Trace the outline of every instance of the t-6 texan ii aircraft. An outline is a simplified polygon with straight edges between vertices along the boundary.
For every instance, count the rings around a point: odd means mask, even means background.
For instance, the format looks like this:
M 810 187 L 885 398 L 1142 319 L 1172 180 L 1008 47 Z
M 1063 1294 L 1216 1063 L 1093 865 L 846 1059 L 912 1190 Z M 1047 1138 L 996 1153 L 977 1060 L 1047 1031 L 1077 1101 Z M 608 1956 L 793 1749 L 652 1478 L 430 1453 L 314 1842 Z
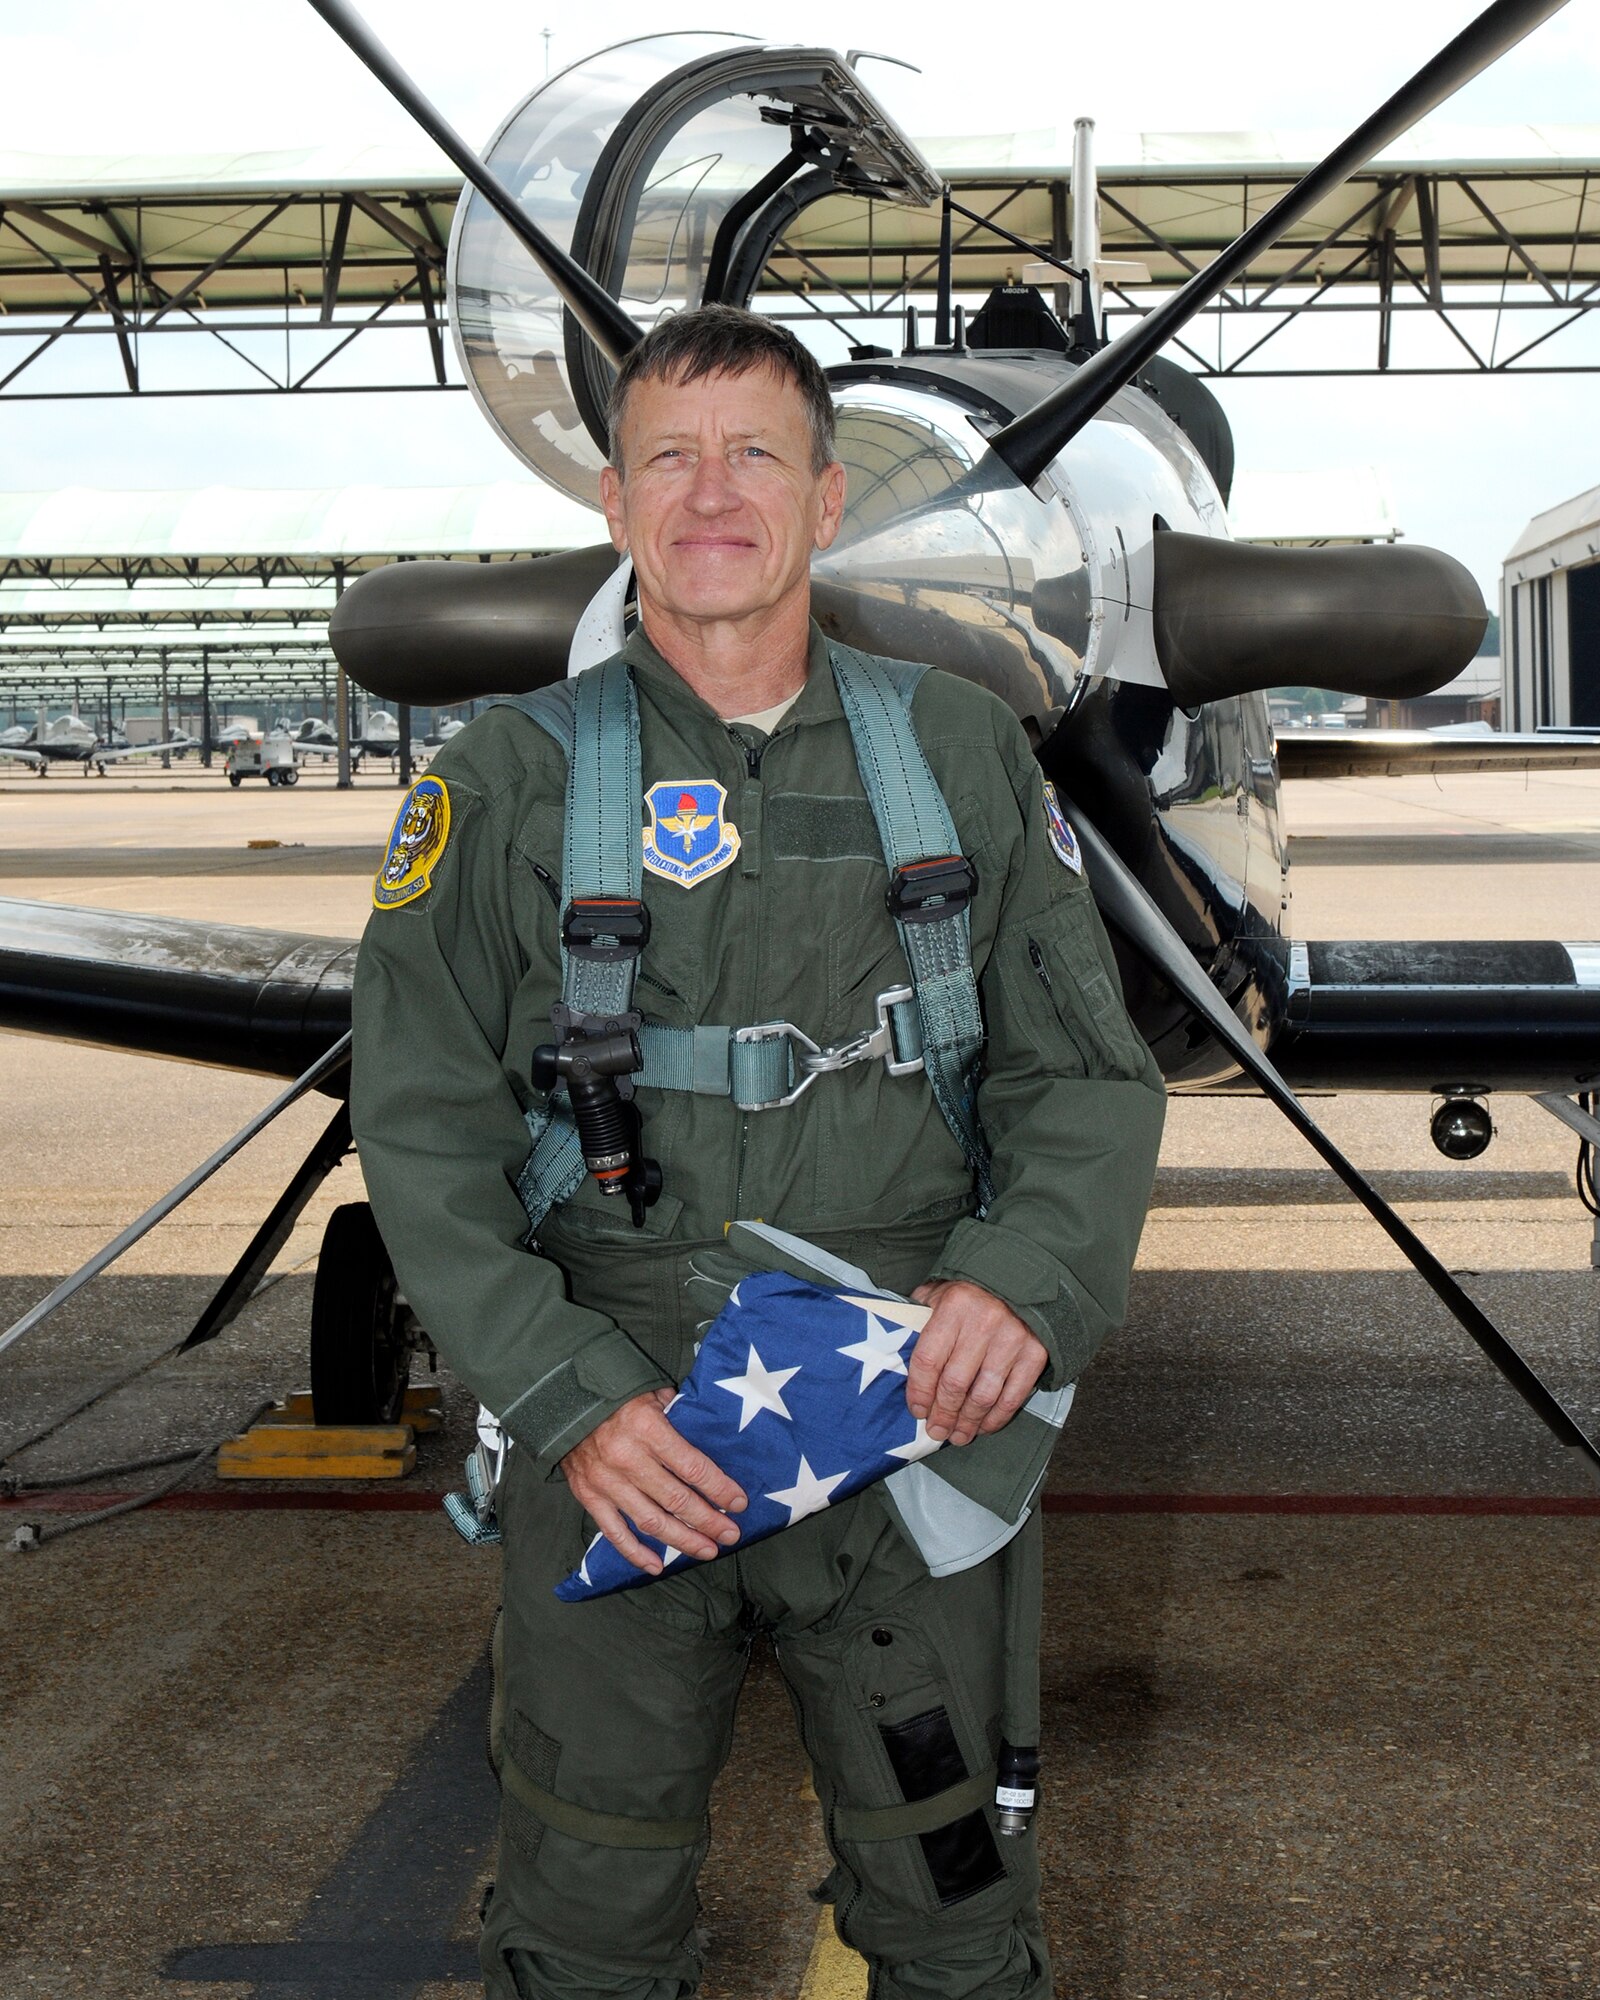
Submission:
M 1354 740 L 1353 732 L 1274 741 L 1264 690 L 1284 683 L 1400 698 L 1442 686 L 1475 654 L 1487 617 L 1472 577 L 1449 556 L 1416 547 L 1262 550 L 1232 541 L 1225 511 L 1233 457 L 1225 417 L 1203 385 L 1160 353 L 1186 322 L 1357 170 L 1558 9 L 1563 0 L 1498 0 L 1205 268 L 1114 341 L 1104 338 L 1096 200 L 1086 142 L 1074 166 L 1072 253 L 1057 266 L 1076 303 L 1063 321 L 1030 285 L 1000 287 L 969 322 L 953 304 L 949 190 L 838 53 L 709 35 L 663 34 L 601 52 L 543 83 L 511 114 L 480 160 L 341 0 L 311 3 L 465 174 L 447 275 L 457 351 L 480 408 L 526 465 L 577 499 L 596 503 L 608 374 L 656 315 L 712 302 L 748 304 L 780 242 L 855 204 L 921 211 L 939 226 L 938 303 L 929 340 L 909 314 L 902 351 L 861 345 L 831 371 L 850 500 L 844 532 L 814 567 L 814 612 L 830 637 L 979 680 L 1014 708 L 1073 821 L 1137 1021 L 1175 1090 L 1261 1089 L 1321 1153 L 1555 1435 L 1600 1465 L 1600 1453 L 1483 1313 L 1306 1114 L 1295 1088 L 1409 1090 L 1446 1099 L 1434 1133 L 1447 1150 L 1471 1149 L 1485 1091 L 1584 1093 L 1600 1074 L 1600 943 L 1303 943 L 1285 935 L 1287 850 L 1279 778 L 1319 770 L 1319 745 L 1346 770 L 1600 764 L 1600 738 Z M 0 904 L 0 1025 L 281 1076 L 340 1095 L 354 943 L 13 902 Z M 436 708 L 551 683 L 613 651 L 626 628 L 629 570 L 598 536 L 595 548 L 482 568 L 412 562 L 369 573 L 344 594 L 330 631 L 342 664 L 375 697 Z M 321 1261 L 311 1347 L 319 1416 L 346 1421 L 396 1407 L 409 1331 L 371 1221 L 341 1209 Z M 231 1317 L 350 1138 L 341 1111 L 190 1338 L 203 1339 Z
M 125 740 L 102 738 L 75 714 L 56 717 L 33 728 L 15 727 L 0 733 L 0 760 L 25 763 L 43 778 L 53 763 L 78 763 L 85 775 L 92 770 L 103 778 L 106 764 L 185 750 L 193 746 L 193 740 L 183 735 L 149 745 L 132 745 Z

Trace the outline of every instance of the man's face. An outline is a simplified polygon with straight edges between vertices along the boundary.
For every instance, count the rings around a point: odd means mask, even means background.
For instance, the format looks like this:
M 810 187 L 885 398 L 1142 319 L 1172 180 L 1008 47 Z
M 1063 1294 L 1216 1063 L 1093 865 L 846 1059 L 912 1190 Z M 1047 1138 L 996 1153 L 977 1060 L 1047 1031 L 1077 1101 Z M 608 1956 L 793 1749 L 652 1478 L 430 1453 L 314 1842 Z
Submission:
M 811 552 L 828 547 L 837 533 L 844 500 L 844 468 L 835 462 L 819 474 L 812 470 L 811 439 L 804 401 L 797 386 L 764 364 L 737 375 L 719 373 L 685 384 L 651 378 L 635 384 L 629 395 L 622 432 L 623 475 L 608 467 L 602 472 L 602 494 L 614 545 L 631 553 L 643 600 L 674 617 L 699 622 L 738 620 L 763 612 L 808 583 Z

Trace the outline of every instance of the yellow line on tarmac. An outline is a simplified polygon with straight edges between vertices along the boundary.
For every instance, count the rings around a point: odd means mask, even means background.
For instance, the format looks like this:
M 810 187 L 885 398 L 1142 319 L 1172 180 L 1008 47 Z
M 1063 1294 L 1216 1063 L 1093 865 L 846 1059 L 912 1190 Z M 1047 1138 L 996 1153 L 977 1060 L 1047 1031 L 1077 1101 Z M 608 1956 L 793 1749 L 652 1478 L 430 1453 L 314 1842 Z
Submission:
M 868 1988 L 868 1969 L 864 1960 L 839 1940 L 835 1930 L 831 1905 L 820 1910 L 814 1943 L 799 1993 L 799 2000 L 866 2000 Z

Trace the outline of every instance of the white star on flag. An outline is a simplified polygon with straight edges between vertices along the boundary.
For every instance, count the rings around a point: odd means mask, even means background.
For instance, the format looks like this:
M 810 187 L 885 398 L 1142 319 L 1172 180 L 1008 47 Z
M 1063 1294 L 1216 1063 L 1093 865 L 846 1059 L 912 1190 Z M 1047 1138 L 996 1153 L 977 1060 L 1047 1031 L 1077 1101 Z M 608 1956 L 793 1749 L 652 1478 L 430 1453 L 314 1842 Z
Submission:
M 755 1348 L 752 1344 L 748 1350 L 747 1368 L 745 1375 L 719 1379 L 715 1385 L 741 1398 L 741 1411 L 738 1429 L 742 1432 L 760 1411 L 767 1410 L 791 1422 L 791 1414 L 782 1399 L 781 1390 L 800 1370 L 798 1366 L 779 1370 L 768 1370 L 762 1362 Z
M 862 1374 L 858 1394 L 864 1393 L 881 1373 L 907 1374 L 907 1366 L 899 1351 L 915 1329 L 887 1322 L 868 1310 L 866 1315 L 867 1327 L 865 1339 L 836 1349 L 841 1356 L 861 1362 Z
M 925 1421 L 917 1418 L 914 1436 L 904 1444 L 886 1449 L 885 1456 L 911 1462 L 927 1456 L 940 1449 L 940 1443 L 928 1435 Z
M 586 1550 L 578 1572 L 584 1582 L 592 1586 L 593 1580 L 589 1575 L 588 1566 L 588 1559 L 595 1549 L 604 1539 L 603 1534 L 596 1534 Z
M 789 1525 L 829 1506 L 831 1493 L 848 1477 L 847 1471 L 821 1479 L 815 1474 L 802 1454 L 795 1484 L 789 1488 L 767 1493 L 764 1497 L 790 1509 Z

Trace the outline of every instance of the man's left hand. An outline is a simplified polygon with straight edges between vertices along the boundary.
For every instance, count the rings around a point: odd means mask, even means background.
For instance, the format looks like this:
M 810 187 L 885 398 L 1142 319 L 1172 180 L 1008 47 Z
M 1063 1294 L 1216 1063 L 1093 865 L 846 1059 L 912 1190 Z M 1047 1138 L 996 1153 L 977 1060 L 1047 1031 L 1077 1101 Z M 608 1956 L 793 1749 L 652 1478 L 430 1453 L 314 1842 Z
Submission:
M 1027 1401 L 1049 1361 L 1046 1348 L 999 1298 L 966 1281 L 938 1281 L 917 1286 L 911 1298 L 934 1309 L 914 1346 L 908 1371 L 907 1402 L 913 1415 L 926 1422 L 929 1438 L 961 1445 L 1002 1428 Z

